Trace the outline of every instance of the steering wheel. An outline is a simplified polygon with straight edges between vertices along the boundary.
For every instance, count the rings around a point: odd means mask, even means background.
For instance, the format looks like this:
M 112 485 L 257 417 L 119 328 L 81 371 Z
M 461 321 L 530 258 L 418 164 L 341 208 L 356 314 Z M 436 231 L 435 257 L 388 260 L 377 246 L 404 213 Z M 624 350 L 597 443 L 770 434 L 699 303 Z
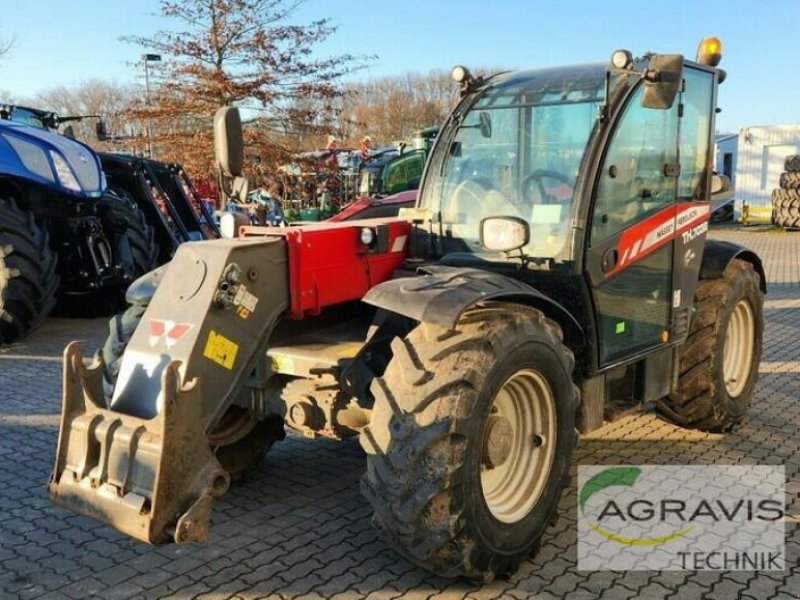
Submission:
M 567 185 L 571 190 L 574 189 L 573 180 L 564 174 L 550 170 L 539 169 L 532 172 L 521 180 L 519 189 L 520 197 L 523 201 L 528 200 L 531 184 L 536 182 L 539 195 L 543 204 L 556 204 L 562 202 L 564 202 L 548 194 L 543 182 L 544 179 L 553 179 Z

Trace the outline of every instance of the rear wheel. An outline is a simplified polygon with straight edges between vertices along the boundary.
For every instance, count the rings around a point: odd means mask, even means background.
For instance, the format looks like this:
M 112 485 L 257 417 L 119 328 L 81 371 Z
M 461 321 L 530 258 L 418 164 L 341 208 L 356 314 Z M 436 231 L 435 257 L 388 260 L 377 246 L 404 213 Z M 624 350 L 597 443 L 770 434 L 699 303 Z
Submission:
M 680 374 L 677 388 L 672 394 L 658 401 L 657 407 L 666 418 L 684 427 L 716 432 L 729 430 L 742 420 L 748 410 L 757 378 L 762 346 L 763 326 L 763 296 L 759 287 L 760 280 L 752 265 L 745 261 L 734 259 L 729 265 L 721 278 L 699 282 L 695 300 L 696 311 L 687 340 L 681 348 L 680 361 Z
M 30 212 L 20 210 L 12 199 L 0 199 L 0 344 L 12 343 L 40 325 L 54 307 L 58 278 L 55 272 L 57 259 L 55 253 L 48 247 L 48 236 L 45 229 L 38 226 Z
M 548 524 L 554 519 L 561 492 L 567 482 L 571 454 L 576 441 L 575 422 L 578 394 L 572 381 L 573 355 L 562 343 L 560 328 L 536 309 L 491 302 L 484 307 L 466 312 L 453 331 L 422 323 L 407 336 L 392 343 L 393 356 L 383 376 L 376 379 L 371 387 L 375 402 L 369 426 L 362 432 L 361 442 L 369 457 L 361 488 L 374 510 L 373 521 L 386 543 L 417 564 L 440 575 L 486 580 L 515 571 L 521 561 L 535 551 Z

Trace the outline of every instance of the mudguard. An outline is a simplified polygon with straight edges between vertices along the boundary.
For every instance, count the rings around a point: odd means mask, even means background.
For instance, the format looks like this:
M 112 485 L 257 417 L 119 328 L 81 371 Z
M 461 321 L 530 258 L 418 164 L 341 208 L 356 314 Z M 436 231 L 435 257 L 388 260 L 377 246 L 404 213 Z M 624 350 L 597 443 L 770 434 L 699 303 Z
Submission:
M 703 254 L 699 277 L 702 280 L 721 278 L 727 266 L 734 259 L 740 259 L 751 263 L 760 277 L 760 288 L 763 293 L 767 292 L 765 271 L 761 259 L 753 252 L 745 247 L 735 243 L 719 240 L 706 239 Z
M 390 280 L 374 287 L 363 298 L 364 302 L 418 321 L 453 328 L 463 312 L 478 302 L 489 300 L 504 300 L 532 306 L 540 309 L 560 324 L 567 338 L 575 341 L 583 339 L 583 331 L 576 319 L 561 305 L 529 285 L 494 272 L 475 269 L 435 265 L 423 267 L 419 271 L 423 276 Z

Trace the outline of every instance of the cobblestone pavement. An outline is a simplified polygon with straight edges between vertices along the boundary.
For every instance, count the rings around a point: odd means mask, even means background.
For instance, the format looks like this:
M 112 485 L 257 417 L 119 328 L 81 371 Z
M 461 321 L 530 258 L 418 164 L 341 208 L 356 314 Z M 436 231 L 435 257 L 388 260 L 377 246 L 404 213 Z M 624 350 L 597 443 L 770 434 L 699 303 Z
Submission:
M 369 524 L 370 511 L 357 488 L 366 461 L 355 440 L 339 443 L 291 437 L 274 447 L 257 470 L 215 504 L 210 542 L 204 545 L 152 547 L 128 539 L 110 529 L 51 505 L 44 490 L 52 465 L 58 422 L 60 390 L 60 353 L 67 340 L 84 338 L 88 349 L 99 345 L 106 332 L 104 320 L 88 321 L 51 319 L 27 341 L 0 349 L 0 598 L 161 598 L 258 598 L 398 598 L 561 598 L 796 598 L 800 592 L 800 525 L 787 524 L 787 547 L 791 571 L 775 572 L 579 572 L 576 567 L 576 488 L 570 487 L 561 502 L 561 519 L 548 530 L 539 555 L 524 564 L 512 579 L 479 586 L 437 578 L 398 557 L 377 539 Z M 731 435 L 710 435 L 684 431 L 645 413 L 610 423 L 581 441 L 573 464 L 786 464 L 789 512 L 800 514 L 800 233 L 722 231 L 713 235 L 747 244 L 765 258 L 771 288 L 765 304 L 767 325 L 763 361 L 754 404 L 744 424 Z

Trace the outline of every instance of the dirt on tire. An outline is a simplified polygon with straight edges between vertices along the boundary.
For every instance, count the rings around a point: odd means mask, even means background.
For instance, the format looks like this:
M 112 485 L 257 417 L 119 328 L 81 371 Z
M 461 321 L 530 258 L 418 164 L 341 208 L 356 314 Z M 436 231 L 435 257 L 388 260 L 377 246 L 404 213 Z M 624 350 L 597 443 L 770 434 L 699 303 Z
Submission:
M 361 443 L 367 454 L 367 471 L 362 480 L 362 492 L 374 509 L 373 522 L 387 544 L 418 565 L 440 575 L 485 581 L 514 572 L 521 561 L 535 552 L 546 527 L 554 520 L 559 497 L 568 480 L 570 457 L 576 441 L 575 416 L 580 395 L 572 381 L 573 353 L 563 345 L 561 328 L 537 309 L 502 303 L 489 303 L 462 315 L 453 331 L 424 323 L 392 342 L 393 356 L 384 374 L 374 380 L 371 389 L 375 399 L 371 421 L 361 434 Z M 479 457 L 486 417 L 495 395 L 505 380 L 505 372 L 519 364 L 531 364 L 533 358 L 534 367 L 547 375 L 557 406 L 557 432 L 554 459 L 540 497 L 526 515 L 514 524 L 501 523 L 489 513 L 481 487 Z
M 760 277 L 750 262 L 734 259 L 720 278 L 700 281 L 695 296 L 696 313 L 692 322 L 688 338 L 680 350 L 679 380 L 675 392 L 656 402 L 658 410 L 665 418 L 683 427 L 712 432 L 728 431 L 741 421 L 749 407 L 757 378 L 763 337 L 763 295 L 760 288 Z M 727 330 L 734 307 L 743 297 L 750 303 L 755 319 L 753 358 L 747 380 L 740 394 L 734 398 L 728 394 L 723 378 L 722 359 Z

